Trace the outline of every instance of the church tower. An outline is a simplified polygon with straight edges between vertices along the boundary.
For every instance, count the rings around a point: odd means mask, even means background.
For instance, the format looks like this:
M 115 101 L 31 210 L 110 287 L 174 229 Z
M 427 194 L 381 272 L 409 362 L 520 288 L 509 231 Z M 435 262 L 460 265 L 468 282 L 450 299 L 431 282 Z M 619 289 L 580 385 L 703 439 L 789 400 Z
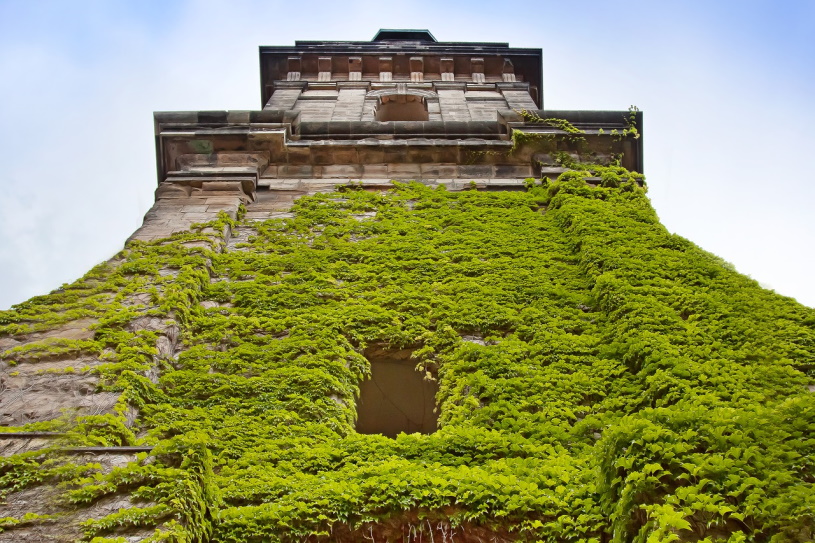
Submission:
M 438 42 L 427 30 L 380 30 L 371 42 L 306 41 L 260 49 L 261 110 L 155 113 L 157 183 L 154 204 L 122 251 L 75 282 L 0 313 L 0 542 L 181 543 L 405 543 L 798 542 L 813 541 L 815 521 L 815 311 L 767 290 L 661 225 L 645 193 L 641 113 L 635 108 L 623 111 L 555 111 L 544 108 L 540 50 L 485 42 Z
M 474 184 L 478 190 L 520 190 L 527 178 L 556 177 L 566 169 L 555 153 L 563 152 L 604 164 L 618 161 L 628 169 L 642 173 L 642 125 L 641 112 L 543 111 L 542 50 L 512 48 L 506 43 L 439 42 L 427 30 L 380 30 L 371 42 L 296 41 L 295 46 L 260 47 L 261 111 L 156 112 L 155 116 L 158 175 L 157 201 L 132 239 L 153 240 L 187 229 L 191 224 L 214 219 L 221 210 L 234 217 L 242 203 L 250 218 L 280 217 L 299 195 L 335 190 L 336 184 L 357 183 L 369 190 L 387 190 L 395 179 L 460 190 Z M 528 138 L 552 142 L 545 148 L 521 144 Z

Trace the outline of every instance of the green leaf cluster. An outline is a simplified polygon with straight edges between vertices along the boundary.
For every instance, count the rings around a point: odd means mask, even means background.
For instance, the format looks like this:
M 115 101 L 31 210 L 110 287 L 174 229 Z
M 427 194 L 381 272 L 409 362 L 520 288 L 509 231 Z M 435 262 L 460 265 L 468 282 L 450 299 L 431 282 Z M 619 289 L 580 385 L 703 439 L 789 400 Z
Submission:
M 529 184 L 526 192 L 450 192 L 412 183 L 381 194 L 355 189 L 298 199 L 292 219 L 217 223 L 163 242 L 132 244 L 119 258 L 80 283 L 0 314 L 7 334 L 37 330 L 62 309 L 100 319 L 93 342 L 111 361 L 98 370 L 104 386 L 122 392 L 123 403 L 141 410 L 133 427 L 105 418 L 66 421 L 73 442 L 155 443 L 152 456 L 110 473 L 76 473 L 64 487 L 68 501 L 82 506 L 113 493 L 127 493 L 144 502 L 136 508 L 86 524 L 88 540 L 131 526 L 156 526 L 160 539 L 184 541 L 311 541 L 408 540 L 444 525 L 466 542 L 490 534 L 522 541 L 808 541 L 813 537 L 815 396 L 808 392 L 815 365 L 815 311 L 767 290 L 660 224 L 642 188 L 642 176 L 614 166 L 580 165 L 563 156 L 571 170 L 552 183 Z M 371 374 L 365 349 L 410 349 L 417 370 L 440 382 L 437 404 L 440 429 L 431 435 L 363 436 L 354 430 L 359 384 Z M 183 346 L 176 357 L 161 360 L 155 348 L 156 332 L 129 332 L 128 322 L 145 314 L 181 323 Z M 249 240 L 225 251 L 224 229 L 249 229 Z M 124 305 L 127 295 L 150 294 L 151 306 Z M 33 460 L 21 460 L 14 473 L 32 473 Z

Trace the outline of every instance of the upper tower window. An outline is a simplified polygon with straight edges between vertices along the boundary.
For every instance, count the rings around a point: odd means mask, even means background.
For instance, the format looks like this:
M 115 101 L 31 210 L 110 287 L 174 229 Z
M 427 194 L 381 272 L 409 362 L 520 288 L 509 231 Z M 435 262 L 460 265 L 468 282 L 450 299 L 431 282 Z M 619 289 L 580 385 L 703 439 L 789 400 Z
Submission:
M 410 94 L 395 94 L 391 95 L 382 96 L 376 110 L 375 115 L 376 121 L 429 121 L 429 115 L 426 100 L 421 96 Z

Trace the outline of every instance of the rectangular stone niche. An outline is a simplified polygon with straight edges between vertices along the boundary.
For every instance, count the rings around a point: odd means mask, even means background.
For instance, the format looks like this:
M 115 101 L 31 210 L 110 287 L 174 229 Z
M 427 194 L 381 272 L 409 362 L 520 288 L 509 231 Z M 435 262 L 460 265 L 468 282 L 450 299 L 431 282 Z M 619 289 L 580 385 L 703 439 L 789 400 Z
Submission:
M 438 415 L 435 406 L 438 381 L 425 378 L 425 374 L 416 370 L 416 362 L 411 357 L 412 350 L 390 350 L 375 346 L 363 352 L 371 365 L 371 378 L 360 383 L 360 395 L 357 401 L 357 416 L 356 431 L 363 434 L 379 434 L 394 438 L 401 432 L 430 434 L 437 430 Z

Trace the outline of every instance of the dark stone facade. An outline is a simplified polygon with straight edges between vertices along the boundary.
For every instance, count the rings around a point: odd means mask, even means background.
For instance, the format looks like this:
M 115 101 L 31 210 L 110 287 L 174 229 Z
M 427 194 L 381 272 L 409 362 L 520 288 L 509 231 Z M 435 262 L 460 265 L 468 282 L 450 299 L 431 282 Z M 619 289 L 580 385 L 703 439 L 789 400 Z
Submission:
M 564 152 L 606 164 L 618 158 L 626 168 L 642 172 L 642 113 L 635 113 L 636 137 L 626 133 L 632 122 L 627 111 L 543 111 L 541 49 L 513 49 L 505 43 L 439 42 L 426 30 L 381 30 L 371 42 L 297 41 L 293 47 L 260 47 L 262 111 L 156 112 L 155 118 L 158 176 L 157 200 L 133 239 L 155 240 L 216 217 L 221 210 L 234 215 L 242 203 L 253 218 L 262 219 L 286 212 L 297 195 L 333 190 L 336 184 L 359 183 L 372 190 L 388 189 L 392 181 L 412 180 L 457 190 L 474 185 L 481 190 L 520 190 L 527 178 L 555 177 L 564 170 L 554 152 Z M 542 119 L 561 119 L 582 132 L 579 146 L 562 127 Z M 514 133 L 537 139 L 547 145 L 522 145 Z

